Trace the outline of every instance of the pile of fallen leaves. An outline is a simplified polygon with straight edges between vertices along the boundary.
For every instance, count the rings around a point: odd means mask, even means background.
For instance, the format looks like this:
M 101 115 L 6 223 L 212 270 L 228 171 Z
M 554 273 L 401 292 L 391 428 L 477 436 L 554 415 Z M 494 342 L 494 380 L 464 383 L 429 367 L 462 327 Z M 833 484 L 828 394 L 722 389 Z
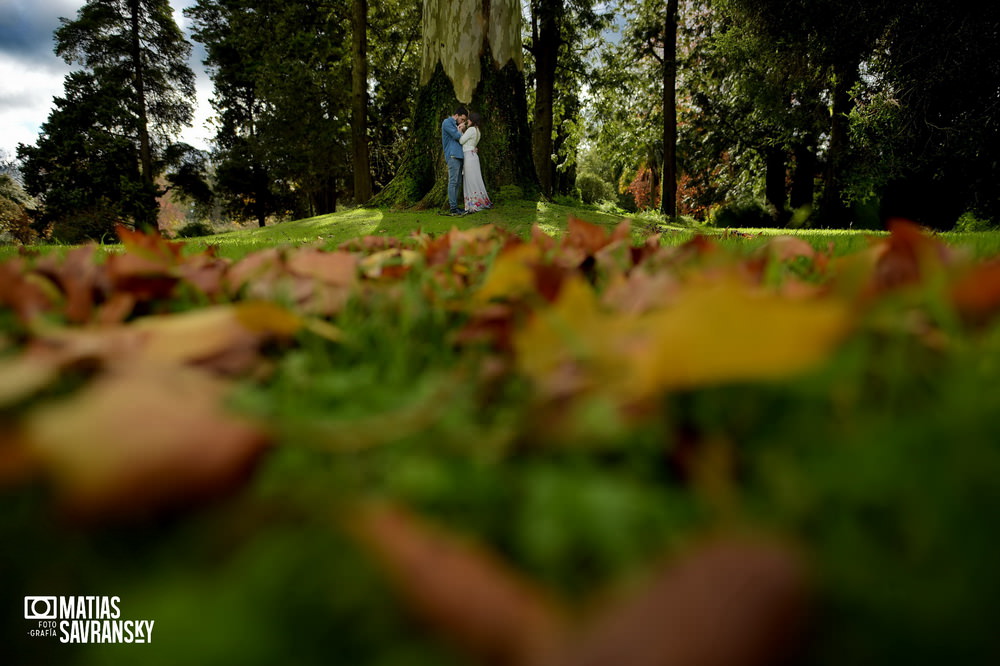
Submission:
M 626 222 L 612 231 L 572 219 L 565 236 L 557 240 L 537 231 L 527 241 L 492 227 L 405 238 L 366 237 L 332 249 L 300 246 L 259 251 L 232 262 L 212 252 L 186 253 L 182 244 L 121 229 L 125 252 L 101 258 L 96 246 L 77 247 L 64 255 L 25 255 L 0 263 L 0 305 L 3 309 L 0 367 L 0 484 L 8 494 L 42 489 L 46 510 L 73 530 L 135 525 L 196 513 L 214 499 L 240 493 L 288 445 L 289 431 L 322 440 L 324 428 L 291 429 L 233 406 L 233 392 L 270 383 L 285 356 L 310 345 L 351 345 L 353 330 L 340 318 L 347 309 L 416 298 L 443 315 L 448 333 L 436 343 L 451 350 L 460 363 L 446 372 L 444 395 L 465 392 L 486 413 L 499 390 L 518 406 L 506 439 L 493 455 L 515 457 L 540 445 L 551 451 L 585 442 L 600 454 L 628 432 L 656 424 L 671 435 L 662 463 L 677 487 L 700 497 L 711 512 L 699 531 L 629 593 L 572 607 L 490 548 L 442 528 L 403 503 L 372 500 L 362 492 L 339 503 L 337 526 L 379 562 L 407 606 L 475 664 L 772 664 L 808 642 L 810 621 L 823 614 L 823 583 L 816 583 L 807 544 L 799 534 L 746 534 L 746 523 L 733 517 L 743 471 L 739 437 L 672 414 L 669 400 L 732 387 L 772 387 L 825 372 L 843 350 L 860 340 L 904 340 L 937 359 L 992 337 L 1000 302 L 1000 261 L 977 261 L 902 220 L 863 251 L 841 257 L 794 237 L 773 237 L 748 254 L 736 252 L 702 236 L 678 247 L 663 247 L 655 237 L 636 247 Z M 392 443 L 393 432 L 416 436 L 429 423 L 400 413 L 370 414 L 373 420 L 406 422 L 352 448 L 341 431 L 335 452 Z M 443 403 L 431 411 L 433 421 L 446 418 Z

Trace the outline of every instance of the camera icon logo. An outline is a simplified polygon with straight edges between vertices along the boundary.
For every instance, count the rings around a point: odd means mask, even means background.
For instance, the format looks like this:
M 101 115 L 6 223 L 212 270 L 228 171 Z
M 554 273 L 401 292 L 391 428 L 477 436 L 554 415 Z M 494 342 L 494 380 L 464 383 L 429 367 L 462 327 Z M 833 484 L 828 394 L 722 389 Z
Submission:
M 57 619 L 58 615 L 58 608 L 57 597 L 53 596 L 26 596 L 24 599 L 24 618 L 30 620 L 50 620 Z

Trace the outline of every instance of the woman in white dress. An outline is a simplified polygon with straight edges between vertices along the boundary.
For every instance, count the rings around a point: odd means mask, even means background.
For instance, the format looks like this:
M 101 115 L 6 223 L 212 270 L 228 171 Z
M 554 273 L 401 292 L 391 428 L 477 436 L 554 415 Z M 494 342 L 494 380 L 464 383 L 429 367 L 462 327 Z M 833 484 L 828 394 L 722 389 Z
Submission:
M 463 181 L 464 205 L 466 213 L 470 213 L 492 207 L 482 176 L 477 146 L 481 137 L 480 125 L 481 117 L 479 113 L 473 112 L 468 115 L 468 124 L 460 140 L 464 154 Z

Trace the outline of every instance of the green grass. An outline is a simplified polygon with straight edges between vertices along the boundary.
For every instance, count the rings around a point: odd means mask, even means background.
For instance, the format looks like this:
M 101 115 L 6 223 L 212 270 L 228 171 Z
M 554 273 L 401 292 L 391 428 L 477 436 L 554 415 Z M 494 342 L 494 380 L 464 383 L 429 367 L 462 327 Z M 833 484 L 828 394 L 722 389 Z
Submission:
M 199 251 L 210 245 L 217 246 L 220 256 L 235 259 L 254 251 L 271 247 L 312 244 L 329 249 L 360 236 L 391 236 L 402 238 L 419 231 L 435 235 L 445 233 L 452 228 L 463 229 L 492 224 L 524 238 L 529 237 L 534 224 L 549 235 L 558 236 L 565 232 L 567 219 L 571 216 L 612 229 L 625 218 L 631 220 L 633 242 L 640 243 L 655 232 L 661 234 L 661 244 L 678 246 L 698 234 L 710 235 L 729 247 L 754 248 L 773 235 L 794 235 L 805 239 L 819 249 L 826 249 L 832 242 L 835 254 L 851 253 L 867 246 L 871 237 L 883 236 L 885 232 L 806 229 L 741 229 L 728 236 L 727 230 L 688 224 L 665 224 L 661 215 L 645 213 L 635 215 L 607 213 L 588 206 L 577 207 L 541 202 L 514 200 L 498 203 L 494 208 L 463 217 L 450 217 L 433 210 L 423 211 L 356 208 L 320 216 L 271 224 L 263 228 L 246 228 L 183 241 L 194 251 Z M 940 235 L 949 244 L 966 247 L 976 256 L 992 256 L 1000 253 L 1000 231 L 983 232 L 949 232 Z M 37 246 L 39 251 L 63 253 L 69 248 L 58 244 Z M 20 250 L 15 246 L 0 246 L 0 259 L 17 255 Z M 107 251 L 118 251 L 120 245 L 106 244 Z
M 452 228 L 464 229 L 491 224 L 524 238 L 528 238 L 534 225 L 551 236 L 559 236 L 565 231 L 568 218 L 573 217 L 611 229 L 625 219 L 632 221 L 632 239 L 637 244 L 656 233 L 661 234 L 661 244 L 678 246 L 698 234 L 708 235 L 731 247 L 754 248 L 775 235 L 795 235 L 824 250 L 832 243 L 836 255 L 857 251 L 867 246 L 870 238 L 882 236 L 886 232 L 807 229 L 740 229 L 733 232 L 756 237 L 730 236 L 727 230 L 688 224 L 666 224 L 662 216 L 646 213 L 635 215 L 607 213 L 585 206 L 576 207 L 535 201 L 509 201 L 497 204 L 494 208 L 463 217 L 449 217 L 434 211 L 403 211 L 357 208 L 332 214 L 275 224 L 266 227 L 232 231 L 186 241 L 193 249 L 201 249 L 208 245 L 217 245 L 222 256 L 236 258 L 254 250 L 283 245 L 315 244 L 330 248 L 352 239 L 365 235 L 404 237 L 418 231 L 435 235 L 445 233 Z M 951 232 L 940 235 L 950 244 L 968 247 L 975 256 L 991 256 L 1000 253 L 1000 231 L 963 233 Z
M 44 488 L 0 489 L 5 511 L 0 512 L 0 570 L 5 590 L 0 637 L 18 664 L 311 664 L 472 666 L 408 615 L 369 556 L 335 524 L 359 498 L 392 499 L 490 548 L 516 569 L 573 604 L 586 605 L 620 582 L 634 582 L 649 566 L 705 533 L 753 528 L 792 540 L 807 553 L 815 586 L 816 628 L 799 665 L 996 663 L 995 612 L 1000 576 L 994 561 L 1000 542 L 993 524 L 1000 513 L 1000 390 L 1000 325 L 960 326 L 939 308 L 932 290 L 886 298 L 821 369 L 788 380 L 703 387 L 667 393 L 638 424 L 624 423 L 600 400 L 576 406 L 581 422 L 553 428 L 553 412 L 532 401 L 532 389 L 522 377 L 482 378 L 489 351 L 451 344 L 464 316 L 428 301 L 422 276 L 415 273 L 395 288 L 354 300 L 333 321 L 345 335 L 338 343 L 303 332 L 292 347 L 271 350 L 272 374 L 240 384 L 233 407 L 270 425 L 278 445 L 237 495 L 190 513 L 136 525 L 83 528 L 62 524 L 50 513 Z M 569 214 L 612 229 L 622 218 L 588 209 L 509 201 L 492 210 L 457 219 L 424 212 L 361 209 L 187 241 L 193 252 L 210 244 L 232 259 L 266 247 L 315 244 L 328 248 L 362 235 L 406 236 L 417 230 L 435 234 L 491 223 L 525 237 L 535 223 L 553 236 L 563 234 Z M 121 595 L 123 618 L 157 620 L 154 644 L 143 646 L 64 646 L 23 636 L 22 595 Z M 693 438 L 729 446 L 737 464 L 733 506 L 725 507 L 676 469 L 677 454 Z M 658 228 L 654 218 L 632 227 L 636 243 L 661 230 L 663 243 L 680 244 L 697 232 L 717 236 L 722 246 L 747 253 L 781 230 L 740 230 L 746 237 L 712 229 Z M 841 255 L 867 246 L 871 232 L 800 231 L 795 234 Z M 1000 253 L 1000 233 L 944 234 L 946 241 L 983 257 Z M 15 424 L 18 415 L 8 408 L 0 425 Z M 89 368 L 71 368 L 84 382 Z

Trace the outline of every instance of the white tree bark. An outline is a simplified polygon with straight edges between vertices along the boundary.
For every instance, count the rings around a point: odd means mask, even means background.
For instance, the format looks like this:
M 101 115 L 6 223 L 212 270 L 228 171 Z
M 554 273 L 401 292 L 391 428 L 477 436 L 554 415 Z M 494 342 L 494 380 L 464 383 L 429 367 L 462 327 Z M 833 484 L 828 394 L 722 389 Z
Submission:
M 495 63 L 499 69 L 512 59 L 519 70 L 523 67 L 521 36 L 521 12 L 519 0 L 493 0 L 488 3 L 489 15 L 484 14 L 484 0 L 423 0 L 423 41 L 421 86 L 429 81 L 438 61 L 451 81 L 457 98 L 461 103 L 471 103 L 473 93 L 481 78 L 480 60 L 485 44 L 489 44 Z

